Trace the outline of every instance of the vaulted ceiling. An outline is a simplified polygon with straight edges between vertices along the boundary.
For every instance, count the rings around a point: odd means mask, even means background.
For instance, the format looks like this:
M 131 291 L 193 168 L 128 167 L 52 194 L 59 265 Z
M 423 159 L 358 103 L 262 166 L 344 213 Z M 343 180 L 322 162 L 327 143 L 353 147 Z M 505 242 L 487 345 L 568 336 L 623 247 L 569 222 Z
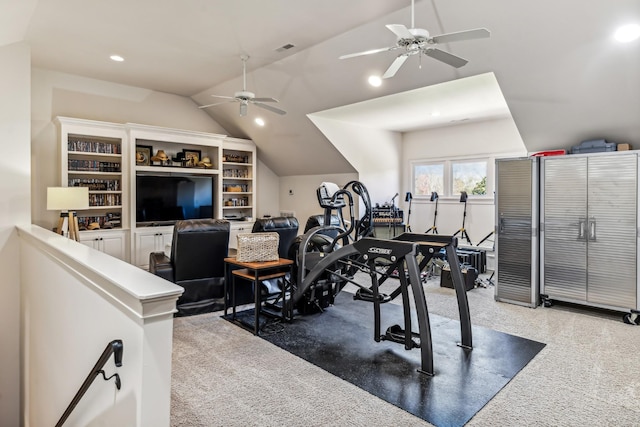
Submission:
M 354 169 L 310 121 L 308 114 L 490 72 L 494 75 L 528 151 L 568 147 L 584 139 L 600 137 L 640 145 L 640 40 L 625 45 L 614 42 L 611 34 L 619 24 L 640 23 L 640 0 L 576 0 L 523 2 L 504 0 L 416 0 L 415 27 L 428 29 L 432 35 L 482 27 L 491 30 L 491 38 L 446 44 L 442 48 L 470 60 L 466 66 L 457 69 L 430 58 L 411 57 L 395 76 L 376 89 L 366 82 L 369 74 L 382 74 L 397 55 L 393 52 L 340 60 L 339 55 L 393 45 L 396 37 L 384 26 L 388 24 L 411 24 L 410 0 L 241 0 L 192 0 L 179 2 L 167 0 L 113 0 L 101 2 L 82 0 L 0 0 L 0 44 L 24 39 L 31 44 L 33 66 L 191 97 L 195 107 L 213 102 L 212 94 L 228 96 L 243 88 L 241 54 L 249 54 L 247 88 L 259 97 L 274 97 L 288 114 L 281 116 L 250 105 L 247 117 L 240 117 L 237 103 L 212 107 L 205 110 L 233 136 L 251 138 L 257 143 L 261 159 L 279 175 L 316 174 L 350 172 Z M 482 120 L 482 101 L 467 98 L 466 103 L 480 104 L 473 119 Z M 429 104 L 412 108 L 422 113 L 437 101 L 428 97 Z M 268 123 L 260 129 L 252 120 L 259 115 Z M 118 64 L 108 59 L 114 52 L 126 58 Z M 424 123 L 428 126 L 454 125 L 450 123 Z M 402 109 L 391 104 L 389 114 Z M 447 109 L 462 108 L 448 103 Z M 291 43 L 291 49 L 278 49 Z M 380 120 L 369 120 L 374 127 Z

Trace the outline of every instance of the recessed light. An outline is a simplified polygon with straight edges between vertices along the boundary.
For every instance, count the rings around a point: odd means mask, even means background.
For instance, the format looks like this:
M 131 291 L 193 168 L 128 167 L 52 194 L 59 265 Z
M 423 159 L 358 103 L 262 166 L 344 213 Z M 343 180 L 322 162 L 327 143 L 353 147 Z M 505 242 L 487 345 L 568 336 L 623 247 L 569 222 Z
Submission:
M 112 55 L 111 54 L 110 59 L 117 62 L 123 62 L 124 60 L 124 58 L 122 56 L 118 55 Z
M 640 25 L 636 24 L 630 24 L 618 28 L 615 33 L 614 36 L 615 39 L 620 42 L 630 42 L 639 38 L 640 36 Z
M 262 127 L 263 125 L 264 127 L 265 123 L 263 119 L 259 117 L 254 120 L 257 125 Z
M 368 78 L 368 83 L 373 86 L 376 87 L 377 87 L 381 86 L 382 82 L 382 80 L 379 76 L 375 75 L 373 75 Z

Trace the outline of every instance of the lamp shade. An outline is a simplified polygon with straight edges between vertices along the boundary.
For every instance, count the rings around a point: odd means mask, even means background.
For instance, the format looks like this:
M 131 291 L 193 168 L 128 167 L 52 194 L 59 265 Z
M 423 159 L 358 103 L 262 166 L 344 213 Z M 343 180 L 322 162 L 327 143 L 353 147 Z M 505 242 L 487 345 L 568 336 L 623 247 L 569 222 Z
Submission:
M 89 196 L 88 187 L 47 187 L 47 210 L 72 210 L 89 209 Z

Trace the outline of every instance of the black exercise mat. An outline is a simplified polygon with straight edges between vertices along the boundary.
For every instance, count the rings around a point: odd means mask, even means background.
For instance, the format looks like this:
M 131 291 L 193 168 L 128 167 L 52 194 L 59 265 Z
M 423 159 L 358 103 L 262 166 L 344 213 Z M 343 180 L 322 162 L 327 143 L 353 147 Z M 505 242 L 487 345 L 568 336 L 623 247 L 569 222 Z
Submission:
M 472 327 L 474 348 L 470 352 L 455 345 L 460 341 L 460 325 L 458 321 L 430 314 L 433 344 L 435 376 L 430 377 L 416 371 L 420 366 L 420 349 L 404 350 L 404 345 L 387 341 L 375 342 L 373 338 L 373 307 L 371 303 L 353 300 L 351 294 L 343 292 L 336 298 L 336 304 L 326 309 L 324 313 L 298 317 L 291 323 L 282 323 L 276 329 L 261 319 L 266 328 L 261 334 L 262 338 L 296 355 L 400 408 L 437 426 L 462 426 L 467 422 L 507 384 L 546 344 L 476 326 Z M 382 308 L 382 332 L 392 324 L 402 324 L 402 306 L 386 303 Z M 239 318 L 248 322 L 253 322 L 253 309 L 238 313 Z

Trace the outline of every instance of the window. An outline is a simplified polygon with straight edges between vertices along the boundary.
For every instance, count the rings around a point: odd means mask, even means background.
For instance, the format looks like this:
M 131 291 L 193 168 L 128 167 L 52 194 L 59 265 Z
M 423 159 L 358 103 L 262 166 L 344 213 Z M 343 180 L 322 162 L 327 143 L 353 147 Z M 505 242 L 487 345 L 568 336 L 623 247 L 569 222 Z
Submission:
M 469 195 L 481 195 L 483 196 L 487 194 L 487 161 L 465 161 L 461 162 L 452 162 L 451 166 L 452 182 L 452 195 L 459 194 L 464 190 Z
M 470 196 L 485 197 L 492 194 L 492 186 L 490 180 L 492 172 L 489 167 L 490 158 L 476 159 L 446 160 L 428 162 L 418 161 L 412 162 L 412 169 L 413 195 L 417 197 L 428 197 L 434 191 L 443 197 L 457 197 L 463 190 Z
M 424 196 L 431 195 L 431 193 L 435 191 L 439 194 L 444 194 L 444 163 L 435 163 L 433 164 L 422 164 L 414 166 L 414 187 L 413 194 L 417 196 Z

